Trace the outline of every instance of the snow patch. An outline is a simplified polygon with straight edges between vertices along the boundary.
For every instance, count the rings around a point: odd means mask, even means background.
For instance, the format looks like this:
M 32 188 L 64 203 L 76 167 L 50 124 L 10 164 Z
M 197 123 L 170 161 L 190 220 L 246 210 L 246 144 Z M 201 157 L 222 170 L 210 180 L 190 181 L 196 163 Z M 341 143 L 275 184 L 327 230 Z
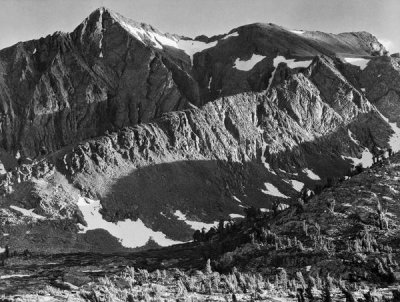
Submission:
M 292 69 L 301 67 L 305 68 L 309 66 L 311 64 L 312 60 L 298 61 L 293 60 L 295 59 L 287 59 L 283 56 L 277 56 L 273 61 L 274 70 L 273 70 L 269 79 L 269 81 L 268 86 L 266 90 L 269 90 L 271 86 L 272 82 L 276 72 L 276 68 L 277 68 L 279 64 L 283 62 L 287 64 L 288 67 Z
M 260 211 L 263 212 L 270 212 L 270 209 L 264 208 L 260 208 Z
M 270 88 L 272 84 L 272 82 L 274 78 L 276 72 L 276 68 L 274 65 L 274 70 L 273 70 L 269 79 L 269 82 L 266 90 L 268 91 Z
M 36 47 L 33 51 L 33 54 L 36 54 L 37 51 Z
M 42 219 L 40 220 L 46 219 L 45 217 L 37 214 L 33 213 L 34 209 L 31 209 L 29 210 L 15 206 L 11 205 L 10 208 L 23 214 L 24 216 L 33 218 L 38 219 Z
M 266 190 L 261 189 L 262 193 L 269 195 L 270 195 L 283 198 L 289 198 L 289 197 L 281 193 L 278 188 L 277 188 L 273 185 L 270 183 L 264 183 L 265 189 Z
M 232 33 L 227 35 L 222 38 L 222 40 L 227 39 L 231 37 L 235 37 L 240 35 L 239 34 L 238 32 L 234 32 Z
M 352 160 L 354 165 L 358 165 L 361 164 L 363 168 L 366 168 L 372 166 L 373 162 L 373 156 L 369 149 L 365 148 L 362 153 L 362 154 L 361 158 L 357 158 L 346 156 L 342 156 L 342 158 Z
M 238 58 L 236 60 L 234 64 L 234 67 L 239 70 L 244 71 L 248 71 L 252 69 L 255 65 L 265 58 L 265 56 L 257 55 L 258 54 L 253 54 L 251 58 L 248 60 L 243 61 Z
M 278 207 L 277 208 L 278 211 L 282 211 L 290 207 L 288 206 L 290 205 L 283 203 L 279 203 Z
M 345 62 L 350 64 L 352 65 L 359 66 L 361 70 L 364 70 L 369 62 L 370 60 L 371 59 L 357 58 L 344 58 Z
M 245 218 L 245 216 L 243 215 L 232 213 L 233 214 L 229 214 L 230 218 Z
M 352 160 L 354 165 L 358 165 L 360 164 L 365 168 L 370 167 L 373 163 L 373 156 L 369 149 L 365 148 L 364 147 L 361 158 L 357 158 L 346 156 L 342 156 L 342 158 Z M 360 145 L 360 141 L 356 140 L 352 132 L 348 129 L 348 135 L 351 141 L 357 145 Z
M 193 229 L 195 230 L 199 230 L 203 228 L 204 228 L 207 230 L 211 229 L 212 227 L 216 227 L 218 226 L 218 222 L 210 223 L 206 223 L 195 221 L 191 221 L 187 219 L 185 214 L 183 214 L 180 210 L 176 210 L 174 214 L 178 219 L 183 221 Z
M 352 142 L 353 142 L 357 145 L 358 145 L 360 144 L 358 140 L 355 139 L 352 132 L 348 129 L 348 135 Z
M 303 169 L 303 171 L 306 175 L 307 173 L 307 177 L 313 180 L 321 180 L 321 178 L 311 170 L 306 168 L 307 169 Z
M 184 51 L 191 59 L 192 65 L 193 63 L 193 58 L 194 54 L 202 51 L 206 49 L 214 47 L 217 43 L 219 41 L 210 42 L 212 43 L 207 43 L 199 41 L 191 40 L 186 40 L 182 39 L 177 42 L 177 48 L 178 48 Z
M 389 120 L 389 119 L 384 116 L 378 111 L 380 115 L 391 127 L 394 132 L 394 134 L 390 137 L 389 142 L 389 144 L 393 151 L 396 152 L 400 151 L 400 128 L 398 127 L 396 122 L 392 123 Z
M 164 46 L 170 46 L 175 48 L 179 48 L 176 40 L 173 39 L 152 31 L 147 31 L 144 29 L 140 27 L 136 27 L 122 20 L 120 20 L 120 24 L 133 36 L 139 41 L 144 44 L 145 44 L 144 40 L 146 39 L 150 40 L 153 44 L 153 46 L 159 49 L 163 49 Z
M 306 31 L 300 30 L 290 30 L 290 32 L 300 35 L 303 35 L 305 32 Z
M 81 225 L 82 229 L 79 233 L 86 233 L 88 230 L 103 229 L 109 232 L 110 234 L 118 239 L 124 247 L 133 248 L 145 245 L 151 237 L 161 246 L 167 246 L 182 243 L 182 242 L 172 240 L 167 238 L 166 235 L 161 232 L 156 232 L 145 226 L 143 222 L 139 219 L 133 222 L 130 218 L 123 221 L 119 221 L 115 223 L 106 221 L 99 212 L 102 207 L 99 200 L 92 200 L 88 198 L 80 197 L 77 204 L 85 219 L 87 226 Z
M 306 68 L 311 64 L 312 60 L 307 60 L 295 61 L 295 59 L 287 59 L 283 56 L 278 56 L 274 59 L 273 64 L 274 68 L 277 68 L 280 63 L 286 63 L 288 67 L 292 69 L 297 68 Z
M 267 160 L 266 159 L 264 155 L 267 147 L 267 145 L 263 140 L 262 149 L 261 161 L 265 168 L 271 173 L 275 175 L 276 175 L 275 171 L 271 168 L 269 163 L 265 161 Z M 262 130 L 262 134 L 264 131 L 265 130 Z
M 234 195 L 232 195 L 232 198 L 239 203 L 242 203 L 242 201 Z
M 287 180 L 286 182 L 290 184 L 293 188 L 294 189 L 299 192 L 301 191 L 304 186 L 304 183 L 297 180 Z
M 0 279 L 6 279 L 17 278 L 30 277 L 31 275 L 18 274 L 14 274 L 12 275 L 4 275 L 0 276 Z

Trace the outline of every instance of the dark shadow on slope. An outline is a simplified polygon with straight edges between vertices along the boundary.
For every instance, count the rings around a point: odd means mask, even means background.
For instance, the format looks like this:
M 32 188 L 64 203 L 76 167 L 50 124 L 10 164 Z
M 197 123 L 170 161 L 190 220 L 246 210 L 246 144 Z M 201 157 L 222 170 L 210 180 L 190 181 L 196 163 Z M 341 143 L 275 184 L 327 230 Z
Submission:
M 139 218 L 154 231 L 161 231 L 172 239 L 185 241 L 190 240 L 194 230 L 186 223 L 179 218 L 179 211 L 185 215 L 188 221 L 200 221 L 208 223 L 212 223 L 221 219 L 229 219 L 229 214 L 237 214 L 244 215 L 244 207 L 255 206 L 253 207 L 270 209 L 274 202 L 290 204 L 296 200 L 298 193 L 291 185 L 281 179 L 302 181 L 308 187 L 313 188 L 316 183 L 324 182 L 325 177 L 342 176 L 349 168 L 349 163 L 334 157 L 330 159 L 325 156 L 312 156 L 311 154 L 304 159 L 308 162 L 314 161 L 314 166 L 319 172 L 324 171 L 321 176 L 322 181 L 311 180 L 298 166 L 292 168 L 295 174 L 290 174 L 276 169 L 276 172 L 267 170 L 261 162 L 248 162 L 242 163 L 222 161 L 183 161 L 166 163 L 140 168 L 127 176 L 120 178 L 101 199 L 105 219 L 116 221 L 129 218 L 135 220 Z M 265 183 L 272 184 L 277 190 L 266 188 Z M 279 193 L 289 198 L 278 197 Z M 297 152 L 293 152 L 291 156 L 296 157 Z M 264 193 L 269 190 L 270 194 Z

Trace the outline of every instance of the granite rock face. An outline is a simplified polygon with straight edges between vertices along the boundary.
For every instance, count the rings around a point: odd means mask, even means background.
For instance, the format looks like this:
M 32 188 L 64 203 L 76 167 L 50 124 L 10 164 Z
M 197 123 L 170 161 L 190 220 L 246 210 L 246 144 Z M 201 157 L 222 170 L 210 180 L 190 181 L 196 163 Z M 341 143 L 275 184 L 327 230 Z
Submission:
M 203 41 L 163 34 L 149 25 L 137 23 L 107 9 L 101 8 L 95 11 L 71 33 L 57 33 L 42 39 L 19 43 L 0 52 L 0 87 L 1 119 L 0 146 L 10 153 L 20 152 L 24 157 L 34 157 L 40 154 L 55 151 L 65 146 L 127 126 L 148 122 L 166 112 L 188 108 L 189 104 L 202 105 L 218 97 L 246 91 L 261 91 L 267 87 L 273 68 L 273 59 L 280 54 L 288 59 L 310 59 L 317 55 L 342 55 L 369 56 L 386 51 L 375 37 L 367 33 L 352 33 L 336 35 L 313 32 L 298 34 L 273 24 L 256 24 L 244 26 L 231 31 L 230 35 L 212 37 Z M 234 59 L 247 60 L 254 55 L 264 56 L 263 60 L 248 71 L 238 70 L 234 65 Z
M 116 235 L 92 225 L 82 208 L 82 202 L 92 203 L 105 224 L 131 221 L 140 222 L 155 235 L 178 241 L 189 241 L 195 228 L 214 225 L 221 219 L 243 215 L 243 207 L 254 206 L 267 210 L 274 203 L 293 204 L 303 185 L 310 188 L 326 182 L 328 178 L 345 176 L 352 164 L 369 154 L 369 150 L 388 147 L 393 130 L 378 110 L 378 101 L 385 95 L 384 90 L 375 91 L 375 80 L 390 85 L 391 76 L 376 79 L 374 67 L 381 61 L 395 62 L 396 58 L 378 57 L 386 51 L 376 38 L 367 33 L 325 34 L 318 32 L 297 33 L 275 25 L 255 24 L 236 29 L 225 35 L 192 39 L 162 33 L 148 25 L 136 23 L 102 7 L 94 12 L 70 34 L 57 33 L 37 41 L 24 42 L 0 51 L 0 96 L 2 115 L 0 143 L 8 156 L 20 153 L 19 165 L 1 177 L 1 231 L 9 236 L 0 237 L 0 247 L 8 244 L 14 249 L 29 249 L 46 253 L 86 251 L 125 251 L 128 246 Z M 343 61 L 349 56 L 370 58 L 370 62 L 364 70 Z M 394 63 L 389 66 L 385 63 L 383 68 L 388 72 L 398 72 Z M 238 66 L 247 60 L 249 65 L 244 71 Z M 262 59 L 257 63 L 251 59 L 255 56 Z M 298 66 L 292 62 L 304 62 Z
M 360 81 L 362 86 L 365 87 L 367 97 L 379 110 L 382 114 L 388 118 L 391 123 L 396 122 L 398 125 L 400 121 L 399 117 L 400 109 L 400 58 L 388 56 L 382 56 L 384 57 L 379 57 L 372 60 L 361 74 Z
M 99 9 L 94 12 L 70 34 L 58 33 L 39 40 L 20 43 L 0 52 L 1 72 L 0 97 L 2 117 L 1 126 L 1 146 L 9 152 L 21 152 L 23 156 L 34 157 L 43 152 L 51 152 L 78 141 L 103 134 L 107 130 L 113 130 L 126 126 L 149 121 L 165 112 L 186 108 L 189 99 L 196 99 L 191 93 L 195 92 L 195 85 L 190 75 L 190 64 L 183 55 L 169 53 L 142 33 L 147 33 L 166 38 L 147 25 L 134 23 L 106 9 Z

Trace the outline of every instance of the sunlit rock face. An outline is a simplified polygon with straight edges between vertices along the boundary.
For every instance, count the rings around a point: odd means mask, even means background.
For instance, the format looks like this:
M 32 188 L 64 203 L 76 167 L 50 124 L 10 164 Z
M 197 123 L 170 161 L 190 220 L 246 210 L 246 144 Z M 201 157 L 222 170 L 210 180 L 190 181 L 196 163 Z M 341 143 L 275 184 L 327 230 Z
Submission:
M 94 251 L 104 252 L 123 251 L 143 245 L 152 237 L 148 246 L 172 244 L 191 240 L 194 229 L 215 227 L 220 219 L 243 217 L 243 207 L 254 206 L 268 210 L 274 201 L 286 206 L 294 201 L 303 186 L 311 188 L 331 178 L 346 175 L 352 163 L 371 164 L 372 149 L 395 146 L 399 130 L 392 122 L 395 117 L 397 85 L 391 79 L 399 75 L 394 58 L 378 56 L 386 51 L 377 39 L 368 33 L 326 34 L 315 32 L 296 32 L 271 24 L 252 24 L 235 29 L 224 35 L 192 39 L 162 33 L 149 25 L 137 23 L 103 8 L 94 12 L 70 34 L 58 33 L 36 41 L 24 42 L 0 51 L 0 101 L 2 114 L 0 128 L 1 159 L 8 173 L 2 176 L 0 231 L 10 236 L 0 237 L 0 245 L 51 253 L 59 252 Z M 378 77 L 380 68 L 386 71 L 387 76 Z

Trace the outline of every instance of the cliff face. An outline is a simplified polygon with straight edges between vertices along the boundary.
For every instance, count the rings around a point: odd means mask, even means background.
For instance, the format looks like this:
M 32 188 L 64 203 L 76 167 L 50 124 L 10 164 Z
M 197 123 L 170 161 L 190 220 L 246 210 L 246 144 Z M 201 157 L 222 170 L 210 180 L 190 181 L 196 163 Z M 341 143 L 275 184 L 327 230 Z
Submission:
M 1 126 L 1 146 L 9 152 L 20 150 L 23 156 L 37 156 L 42 149 L 46 152 L 54 151 L 62 147 L 81 140 L 103 134 L 105 130 L 111 130 L 151 120 L 165 112 L 186 108 L 189 97 L 195 100 L 195 85 L 190 75 L 190 64 L 184 56 L 169 54 L 162 45 L 150 39 L 150 35 L 157 36 L 168 41 L 170 39 L 146 25 L 133 23 L 116 14 L 104 9 L 99 9 L 93 13 L 70 34 L 58 33 L 39 40 L 20 43 L 0 52 L 1 77 L 0 82 L 0 96 L 2 117 Z
M 261 91 L 267 88 L 274 68 L 274 57 L 284 56 L 288 59 L 311 59 L 317 55 L 331 55 L 368 56 L 385 52 L 384 48 L 371 34 L 357 33 L 335 35 L 316 32 L 296 33 L 275 25 L 267 24 L 256 24 L 244 26 L 234 30 L 228 35 L 213 37 L 202 41 L 163 34 L 149 25 L 137 23 L 102 7 L 95 11 L 70 34 L 58 33 L 42 39 L 19 43 L 0 52 L 0 109 L 1 113 L 0 146 L 10 153 L 16 154 L 18 149 L 23 157 L 34 157 L 40 154 L 54 151 L 76 142 L 103 134 L 107 130 L 113 131 L 122 127 L 150 121 L 163 113 L 188 108 L 189 102 L 198 106 L 219 97 L 247 91 Z M 241 70 L 234 61 L 248 61 L 254 55 L 264 58 L 248 70 Z
M 218 42 L 215 47 L 208 48 L 194 56 L 194 65 L 193 69 L 199 84 L 202 97 L 206 100 L 214 99 L 221 96 L 231 95 L 245 91 L 261 91 L 268 87 L 276 65 L 275 61 L 279 56 L 289 60 L 303 61 L 312 60 L 315 56 L 322 55 L 333 57 L 367 57 L 381 55 L 387 52 L 380 42 L 372 35 L 366 32 L 344 33 L 336 35 L 319 32 L 297 31 L 289 30 L 278 25 L 257 23 L 255 24 L 247 25 L 234 29 L 227 35 L 210 38 L 209 42 L 219 38 Z M 249 65 L 240 64 L 244 62 L 254 62 Z
M 21 152 L 23 157 L 40 155 L 31 162 L 20 165 L 2 177 L 1 215 L 0 230 L 9 236 L 0 237 L 0 247 L 8 244 L 14 249 L 30 249 L 42 252 L 96 251 L 110 252 L 144 245 L 151 235 L 157 243 L 164 245 L 190 240 L 194 229 L 216 225 L 221 218 L 241 217 L 244 207 L 255 206 L 268 210 L 275 201 L 283 207 L 293 202 L 303 186 L 311 188 L 329 178 L 344 176 L 352 163 L 371 161 L 373 148 L 392 146 L 393 129 L 369 99 L 375 94 L 373 67 L 381 60 L 395 60 L 382 57 L 372 59 L 365 69 L 345 63 L 347 57 L 373 57 L 386 51 L 372 35 L 365 33 L 353 33 L 334 35 L 315 32 L 294 32 L 274 25 L 256 24 L 235 29 L 228 34 L 210 38 L 200 37 L 194 40 L 161 33 L 148 25 L 136 23 L 106 9 L 98 9 L 70 34 L 57 34 L 40 40 L 21 43 L 0 52 L 0 100 L 2 105 L 1 144 L 8 153 Z M 390 76 L 379 80 L 390 85 Z
M 371 60 L 368 65 L 362 73 L 360 79 L 362 87 L 365 87 L 366 95 L 371 102 L 376 105 L 380 112 L 388 118 L 391 123 L 395 122 L 399 125 L 400 120 L 399 116 L 400 110 L 400 58 L 386 56 L 385 57 L 381 57 Z
M 273 86 L 270 90 L 259 93 L 243 93 L 213 101 L 201 108 L 169 113 L 151 123 L 129 127 L 57 152 L 32 165 L 25 165 L 9 174 L 2 184 L 6 195 L 2 197 L 4 232 L 19 235 L 2 240 L 16 248 L 28 246 L 32 249 L 42 250 L 33 242 L 44 241 L 53 247 L 46 251 L 96 250 L 106 252 L 122 249 L 117 242 L 111 245 L 100 239 L 111 235 L 98 234 L 99 229 L 79 234 L 79 224 L 87 224 L 87 228 L 93 227 L 79 204 L 83 196 L 100 201 L 101 206 L 98 210 L 105 222 L 140 221 L 152 231 L 161 232 L 176 242 L 189 240 L 196 225 L 209 227 L 221 218 L 236 217 L 243 214 L 243 208 L 251 205 L 268 209 L 274 201 L 289 205 L 303 184 L 311 188 L 328 177 L 343 176 L 349 168 L 351 161 L 342 157 L 361 157 L 365 147 L 386 146 L 392 130 L 376 110 L 341 74 L 332 60 L 325 58 L 316 58 L 309 67 L 302 72 L 280 65 L 276 72 Z M 31 210 L 47 219 L 38 221 L 30 216 L 25 224 L 18 223 L 18 213 L 6 207 L 13 204 Z M 335 88 L 324 90 L 318 79 L 328 76 L 335 77 Z M 42 231 L 50 225 L 58 231 L 58 220 L 63 222 L 62 232 L 55 231 L 51 236 Z

